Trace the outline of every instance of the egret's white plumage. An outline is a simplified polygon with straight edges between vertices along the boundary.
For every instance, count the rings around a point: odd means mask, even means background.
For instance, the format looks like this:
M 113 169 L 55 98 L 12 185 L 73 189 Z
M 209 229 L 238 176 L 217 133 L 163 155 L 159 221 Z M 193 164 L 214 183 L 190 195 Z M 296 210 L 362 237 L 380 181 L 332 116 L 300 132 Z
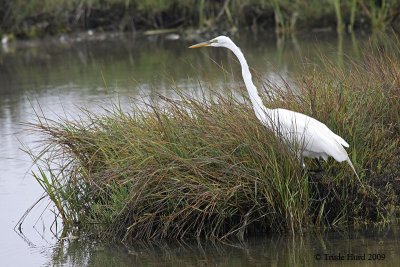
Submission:
M 348 147 L 349 145 L 344 139 L 334 133 L 323 123 L 315 119 L 304 114 L 285 109 L 269 109 L 264 106 L 256 88 L 252 81 L 252 77 L 247 63 L 239 47 L 237 47 L 229 37 L 224 36 L 220 36 L 208 41 L 191 46 L 188 48 L 196 48 L 208 46 L 217 47 L 225 47 L 232 51 L 238 59 L 241 65 L 243 78 L 256 116 L 262 124 L 274 130 L 282 138 L 288 142 L 292 141 L 296 142 L 301 154 L 300 158 L 307 157 L 327 160 L 330 155 L 338 162 L 347 161 L 353 170 L 357 177 L 358 176 L 346 151 L 343 147 Z

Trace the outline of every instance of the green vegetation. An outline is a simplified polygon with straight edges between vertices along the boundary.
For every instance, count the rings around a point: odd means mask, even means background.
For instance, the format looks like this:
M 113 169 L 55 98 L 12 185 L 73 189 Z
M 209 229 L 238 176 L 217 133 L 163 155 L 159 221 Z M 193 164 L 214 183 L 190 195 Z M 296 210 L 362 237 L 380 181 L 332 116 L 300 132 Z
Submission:
M 342 31 L 347 24 L 350 31 L 353 27 L 383 30 L 390 26 L 399 27 L 399 20 L 400 0 L 384 0 L 380 1 L 354 0 L 350 1 L 330 0 L 285 0 L 281 1 L 271 0 L 226 0 L 222 1 L 188 0 L 112 0 L 105 1 L 95 0 L 48 0 L 42 1 L 34 0 L 28 2 L 24 0 L 0 0 L 0 34 L 8 34 L 12 33 L 20 37 L 38 37 L 50 34 L 67 33 L 72 31 L 92 29 L 109 30 L 121 30 L 128 31 L 169 28 L 224 29 L 233 29 L 239 27 L 250 27 L 254 30 L 258 29 L 275 28 L 277 32 L 286 32 L 301 29 L 332 27 L 337 23 L 337 29 Z
M 279 88 L 269 82 L 259 81 L 264 89 L 264 103 L 271 107 L 283 107 L 307 114 L 320 120 L 350 143 L 349 154 L 362 180 L 356 179 L 349 166 L 329 160 L 322 174 L 305 171 L 287 147 L 270 131 L 261 125 L 255 116 L 243 88 L 226 85 L 226 92 L 203 92 L 203 97 L 195 98 L 176 89 L 180 101 L 161 97 L 159 102 L 133 108 L 128 114 L 117 105 L 103 116 L 84 111 L 85 116 L 78 120 L 51 121 L 40 116 L 33 128 L 45 136 L 43 150 L 34 157 L 39 170 L 33 174 L 53 203 L 67 230 L 76 225 L 100 238 L 118 240 L 203 237 L 211 238 L 242 237 L 249 234 L 272 231 L 299 233 L 312 226 L 335 226 L 373 222 L 386 222 L 398 217 L 400 189 L 399 172 L 400 148 L 400 50 L 387 49 L 374 49 L 361 60 L 339 67 L 325 59 L 325 68 L 319 71 L 309 70 L 298 82 L 298 88 Z M 305 161 L 309 168 L 313 169 L 313 161 Z M 244 97 L 243 102 L 236 99 L 238 93 Z

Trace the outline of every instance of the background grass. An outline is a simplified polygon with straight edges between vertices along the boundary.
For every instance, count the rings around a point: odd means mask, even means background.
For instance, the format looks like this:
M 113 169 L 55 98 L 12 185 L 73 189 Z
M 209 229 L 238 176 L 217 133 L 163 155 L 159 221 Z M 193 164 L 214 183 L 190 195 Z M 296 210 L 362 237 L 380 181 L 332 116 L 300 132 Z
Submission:
M 338 0 L 285 0 L 281 1 L 269 0 L 230 0 L 218 1 L 196 0 L 111 0 L 104 1 L 96 0 L 44 0 L 40 1 L 8 0 L 0 0 L 0 34 L 12 33 L 19 37 L 38 37 L 50 34 L 55 34 L 87 29 L 110 30 L 122 30 L 129 31 L 166 28 L 191 28 L 212 30 L 233 29 L 240 27 L 250 27 L 254 30 L 270 28 L 280 33 L 285 32 L 291 32 L 297 29 L 324 28 L 324 27 L 337 28 L 340 32 L 346 29 L 350 31 L 354 28 L 367 28 L 375 30 L 384 30 L 391 26 L 399 29 L 399 14 L 400 0 L 371 1 L 363 0 L 342 1 Z

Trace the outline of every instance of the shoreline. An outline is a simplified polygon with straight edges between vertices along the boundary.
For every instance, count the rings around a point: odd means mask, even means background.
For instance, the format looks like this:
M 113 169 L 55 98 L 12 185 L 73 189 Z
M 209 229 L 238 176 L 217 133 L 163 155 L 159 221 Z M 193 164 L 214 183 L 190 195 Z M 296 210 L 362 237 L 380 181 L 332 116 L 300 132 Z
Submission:
M 160 32 L 173 29 L 181 33 L 197 31 L 192 29 L 200 29 L 207 32 L 224 31 L 233 32 L 240 28 L 255 32 L 260 31 L 270 31 L 279 34 L 289 34 L 294 32 L 313 31 L 327 31 L 350 32 L 354 30 L 380 31 L 400 29 L 400 3 L 394 2 L 386 3 L 385 7 L 378 3 L 373 5 L 355 1 L 355 8 L 348 3 L 340 3 L 340 1 L 320 1 L 312 5 L 308 5 L 302 2 L 276 1 L 266 3 L 256 0 L 251 3 L 244 3 L 235 0 L 210 2 L 200 1 L 201 6 L 187 4 L 178 0 L 153 4 L 145 0 L 136 0 L 126 1 L 118 0 L 109 4 L 92 3 L 87 0 L 82 0 L 69 5 L 63 2 L 55 1 L 44 6 L 34 1 L 29 10 L 22 2 L 18 1 L 6 1 L 6 5 L 0 8 L 0 16 L 4 17 L 0 24 L 0 35 L 4 41 L 16 39 L 27 39 L 44 38 L 50 36 L 77 34 L 81 32 L 121 32 L 142 33 L 147 31 Z

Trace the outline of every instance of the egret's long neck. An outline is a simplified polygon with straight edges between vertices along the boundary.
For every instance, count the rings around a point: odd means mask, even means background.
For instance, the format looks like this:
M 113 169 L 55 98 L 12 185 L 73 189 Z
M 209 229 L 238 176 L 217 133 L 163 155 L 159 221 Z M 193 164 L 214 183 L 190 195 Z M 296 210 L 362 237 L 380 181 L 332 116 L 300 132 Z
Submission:
M 262 121 L 265 117 L 266 113 L 270 113 L 270 110 L 265 107 L 262 102 L 262 100 L 259 95 L 257 89 L 252 81 L 252 76 L 250 72 L 249 67 L 243 54 L 239 47 L 232 43 L 228 48 L 234 53 L 239 60 L 240 64 L 241 64 L 242 72 L 243 79 L 251 100 L 253 107 L 254 110 L 258 119 Z

